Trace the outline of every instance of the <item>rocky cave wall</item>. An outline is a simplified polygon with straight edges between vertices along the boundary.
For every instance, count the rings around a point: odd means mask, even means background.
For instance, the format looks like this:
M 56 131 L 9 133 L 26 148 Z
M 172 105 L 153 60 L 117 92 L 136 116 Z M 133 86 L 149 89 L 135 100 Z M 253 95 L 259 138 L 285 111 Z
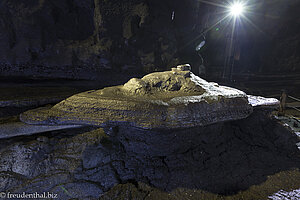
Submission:
M 191 28 L 194 15 L 195 2 L 190 0 L 184 1 L 160 1 L 156 0 L 152 1 L 138 0 L 122 1 L 90 0 L 86 1 L 72 0 L 37 0 L 23 1 L 5 0 L 0 2 L 0 75 L 55 77 L 66 78 L 77 78 L 98 79 L 103 71 L 122 73 L 127 72 L 148 72 L 157 70 L 157 66 L 171 66 L 179 62 L 176 55 L 177 47 L 177 42 L 187 29 Z M 175 15 L 172 21 L 172 11 Z
M 89 0 L 85 1 L 75 0 L 2 0 L 0 4 L 0 76 L 16 76 L 97 79 L 101 79 L 108 74 L 122 74 L 145 73 L 168 68 L 180 62 L 188 62 L 197 67 L 202 62 L 194 49 L 197 44 L 201 39 L 199 35 L 205 26 L 208 13 L 212 22 L 220 17 L 214 14 L 218 8 L 192 0 L 166 0 L 162 1 L 130 0 L 123 1 L 109 0 Z M 246 23 L 240 37 L 241 56 L 239 61 L 240 71 L 265 72 L 291 72 L 299 71 L 299 28 L 298 9 L 300 5 L 299 1 L 276 0 L 271 2 L 267 1 L 254 2 L 254 13 L 259 13 L 249 17 L 262 31 L 260 32 Z M 224 62 L 224 34 L 221 23 L 219 27 L 221 31 L 217 32 L 213 30 L 207 34 L 207 45 L 203 52 L 206 67 L 213 71 Z

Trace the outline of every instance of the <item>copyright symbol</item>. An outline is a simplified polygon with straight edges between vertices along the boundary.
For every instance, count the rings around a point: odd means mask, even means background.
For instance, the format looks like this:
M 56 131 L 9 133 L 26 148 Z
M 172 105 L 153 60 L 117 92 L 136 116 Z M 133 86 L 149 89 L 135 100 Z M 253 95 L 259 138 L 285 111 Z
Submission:
M 0 198 L 5 198 L 6 197 L 6 193 L 5 192 L 1 192 L 0 194 Z

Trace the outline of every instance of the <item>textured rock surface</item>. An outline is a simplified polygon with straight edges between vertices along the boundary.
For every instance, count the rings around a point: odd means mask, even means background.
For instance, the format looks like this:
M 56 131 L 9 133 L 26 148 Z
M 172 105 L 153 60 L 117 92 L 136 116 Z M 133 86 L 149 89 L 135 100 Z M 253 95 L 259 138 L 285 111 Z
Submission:
M 190 0 L 183 1 L 177 0 L 160 1 L 156 0 L 151 1 L 141 0 L 120 1 L 116 0 L 109 1 L 103 0 L 70 1 L 66 0 L 39 0 L 26 1 L 2 0 L 0 4 L 0 54 L 0 75 L 76 78 L 95 79 L 102 80 L 105 76 L 102 71 L 109 71 L 111 76 L 117 73 L 122 74 L 129 71 L 131 73 L 135 71 L 146 72 L 154 71 L 157 66 L 170 66 L 179 62 L 176 55 L 177 49 L 177 44 L 185 34 L 193 30 L 194 22 L 197 13 L 197 2 Z M 176 11 L 176 18 L 171 19 L 172 11 Z
M 270 196 L 269 195 L 269 199 L 275 200 L 280 199 L 284 200 L 295 199 L 300 199 L 300 189 L 296 189 L 298 190 L 288 191 L 281 190 L 274 194 Z
M 86 124 L 101 125 L 111 123 L 129 123 L 134 126 L 146 128 L 177 128 L 201 126 L 223 121 L 234 120 L 244 118 L 250 115 L 252 111 L 252 107 L 248 102 L 248 98 L 245 93 L 236 89 L 218 85 L 215 83 L 210 83 L 196 76 L 189 71 L 183 71 L 179 69 L 175 69 L 171 71 L 158 72 L 147 75 L 140 79 L 134 78 L 129 81 L 125 85 L 106 88 L 100 90 L 84 92 L 73 96 L 61 102 L 50 109 L 38 109 L 25 112 L 21 116 L 21 121 L 31 124 Z
M 60 131 L 58 136 L 55 132 L 37 136 L 24 138 L 17 138 L 5 140 L 1 140 L 1 160 L 0 164 L 1 172 L 1 182 L 0 187 L 2 191 L 29 192 L 51 191 L 58 194 L 59 199 L 67 199 L 74 197 L 81 199 L 86 198 L 90 199 L 98 197 L 109 184 L 113 185 L 116 181 L 112 172 L 104 167 L 99 169 L 103 175 L 96 182 L 85 180 L 89 178 L 82 178 L 74 179 L 77 170 L 81 176 L 92 177 L 92 170 L 87 170 L 87 174 L 83 173 L 82 159 L 85 159 L 83 153 L 87 149 L 97 145 L 100 150 L 101 142 L 105 135 L 102 130 L 94 131 L 88 128 L 82 129 L 83 128 L 70 131 Z M 101 178 L 102 182 L 103 188 L 99 182 Z M 107 173 L 107 177 L 103 176 Z
M 179 187 L 188 188 L 199 188 L 216 193 L 228 193 L 231 189 L 236 191 L 245 189 L 250 185 L 257 184 L 264 181 L 264 173 L 275 173 L 284 169 L 299 168 L 299 159 L 300 153 L 296 145 L 298 138 L 276 122 L 269 119 L 267 115 L 262 111 L 257 110 L 247 118 L 242 120 L 218 124 L 202 127 L 197 127 L 188 129 L 168 130 L 144 130 L 127 127 L 118 126 L 106 132 L 121 142 L 127 155 L 131 155 L 139 159 L 136 160 L 128 158 L 123 169 L 118 168 L 121 179 L 127 178 L 142 181 L 159 188 L 169 191 Z M 285 146 L 285 142 L 291 142 L 289 147 Z M 139 169 L 133 173 L 132 172 L 133 168 Z M 290 152 L 285 155 L 285 151 Z
M 0 5 L 0 75 L 9 75 L 76 78 L 97 79 L 103 80 L 107 74 L 103 75 L 103 70 L 108 70 L 110 76 L 121 75 L 127 71 L 131 72 L 136 71 L 151 72 L 155 70 L 166 70 L 156 66 L 165 66 L 170 67 L 179 62 L 190 62 L 199 67 L 202 61 L 195 51 L 195 47 L 202 41 L 201 32 L 224 16 L 214 15 L 215 11 L 223 13 L 224 9 L 218 10 L 218 7 L 192 0 L 153 0 L 149 1 L 143 0 L 110 1 L 102 0 L 71 1 L 67 0 L 18 0 L 1 0 Z M 247 16 L 260 30 L 243 20 L 246 31 L 239 31 L 239 41 L 240 57 L 235 70 L 270 73 L 281 72 L 299 72 L 299 22 L 297 20 L 300 3 L 294 0 L 276 0 L 270 1 L 252 0 L 251 5 L 253 16 L 247 12 Z M 216 69 L 224 63 L 224 50 L 226 43 L 226 39 L 231 31 L 225 28 L 232 28 L 225 22 L 218 25 L 218 31 L 211 30 L 207 34 L 208 44 L 203 52 L 208 72 L 212 74 L 216 73 Z M 225 2 L 218 0 L 214 2 Z
M 127 199 L 125 200 L 135 199 L 139 200 L 141 199 L 150 200 L 154 200 L 158 199 L 163 200 L 197 200 L 201 199 L 206 200 L 259 200 L 263 199 L 282 200 L 295 200 L 299 199 L 299 190 L 294 190 L 287 192 L 280 190 L 282 188 L 281 183 L 283 179 L 292 181 L 297 182 L 294 186 L 296 189 L 298 183 L 297 178 L 300 174 L 300 172 L 291 170 L 292 171 L 281 172 L 269 177 L 268 177 L 267 181 L 260 185 L 254 186 L 245 191 L 240 192 L 234 195 L 220 195 L 201 190 L 193 189 L 179 188 L 175 189 L 169 193 L 160 190 L 156 188 L 140 182 L 136 184 L 129 183 L 125 184 L 120 184 L 111 189 L 110 191 L 100 197 L 100 200 L 116 200 Z M 267 194 L 273 191 L 278 191 L 274 194 L 269 196 Z
M 21 122 L 16 122 L 12 123 L 0 124 L 0 131 L 1 129 L 0 135 L 0 139 L 4 138 L 8 138 L 23 135 L 29 135 L 46 132 L 57 130 L 61 130 L 66 129 L 82 127 L 79 125 L 72 125 L 52 126 L 45 126 L 31 125 L 25 124 Z
M 0 190 L 14 192 L 40 192 L 49 191 L 58 194 L 59 199 L 69 199 L 73 198 L 86 199 L 96 199 L 100 196 L 104 199 L 118 199 L 122 197 L 130 199 L 143 197 L 161 199 L 228 199 L 223 194 L 236 194 L 237 197 L 231 199 L 263 199 L 282 189 L 288 191 L 296 189 L 299 185 L 300 175 L 299 170 L 300 162 L 299 151 L 295 144 L 300 141 L 294 134 L 260 110 L 256 109 L 252 115 L 245 119 L 192 128 L 165 130 L 160 129 L 148 130 L 121 125 L 117 126 L 108 126 L 103 129 L 85 128 L 52 132 L 31 136 L 13 138 L 0 140 Z M 246 191 L 238 193 L 241 189 Z

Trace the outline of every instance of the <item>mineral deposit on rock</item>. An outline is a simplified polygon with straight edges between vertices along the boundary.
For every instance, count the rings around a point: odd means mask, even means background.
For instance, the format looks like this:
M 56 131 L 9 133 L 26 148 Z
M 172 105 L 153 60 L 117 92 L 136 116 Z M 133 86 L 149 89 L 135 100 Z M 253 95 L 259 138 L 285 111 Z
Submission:
M 25 112 L 21 116 L 21 121 L 31 124 L 80 124 L 103 125 L 110 123 L 121 123 L 126 122 L 133 126 L 144 128 L 173 128 L 202 126 L 219 122 L 245 118 L 252 113 L 252 106 L 249 104 L 247 95 L 242 91 L 232 88 L 218 85 L 217 83 L 210 83 L 193 74 L 190 70 L 189 65 L 182 65 L 169 71 L 151 73 L 140 79 L 133 78 L 123 85 L 105 88 L 100 90 L 93 90 L 74 95 L 59 103 L 50 109 L 38 109 Z
M 273 107 L 273 109 L 277 107 L 279 107 L 280 102 L 278 102 L 280 101 L 274 98 L 267 98 L 259 96 L 248 95 L 248 100 L 250 104 L 254 107 L 266 107 L 272 109 Z

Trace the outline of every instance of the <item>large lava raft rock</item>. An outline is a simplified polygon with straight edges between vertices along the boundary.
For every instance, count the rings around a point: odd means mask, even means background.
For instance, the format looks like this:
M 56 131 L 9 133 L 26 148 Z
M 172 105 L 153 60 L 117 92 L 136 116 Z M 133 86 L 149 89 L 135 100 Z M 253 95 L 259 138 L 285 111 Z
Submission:
M 72 96 L 51 108 L 42 108 L 25 112 L 21 116 L 22 121 L 32 124 L 81 124 L 100 125 L 104 128 L 84 127 L 77 130 L 71 129 L 31 136 L 24 136 L 0 140 L 0 191 L 10 191 L 16 193 L 53 191 L 58 194 L 60 199 L 95 199 L 99 197 L 103 199 L 126 199 L 126 195 L 134 193 L 131 198 L 142 199 L 146 196 L 158 196 L 154 199 L 163 199 L 160 194 L 168 196 L 179 195 L 178 199 L 214 199 L 203 196 L 203 191 L 214 193 L 213 195 L 238 193 L 243 196 L 239 191 L 251 189 L 253 185 L 261 185 L 271 175 L 279 177 L 278 173 L 288 171 L 293 180 L 285 176 L 279 180 L 279 189 L 284 189 L 283 185 L 297 185 L 300 175 L 299 169 L 300 163 L 299 151 L 296 144 L 299 140 L 292 132 L 270 117 L 269 111 L 278 105 L 278 100 L 246 95 L 242 91 L 207 82 L 191 73 L 186 65 L 175 68 L 171 71 L 152 73 L 140 79 L 132 79 L 125 84 L 96 91 L 90 91 Z M 246 197 L 235 199 L 266 199 L 266 195 L 279 191 L 270 189 L 275 187 L 272 181 L 266 184 L 267 189 L 260 187 L 260 191 L 267 191 L 258 198 Z M 287 184 L 286 179 L 293 183 Z
M 32 110 L 24 113 L 20 116 L 22 121 L 30 124 L 79 124 L 102 125 L 116 123 L 128 123 L 132 126 L 144 128 L 176 128 L 202 126 L 224 121 L 241 119 L 249 116 L 252 112 L 252 107 L 248 102 L 248 98 L 245 93 L 236 89 L 223 86 L 205 81 L 192 73 L 188 65 L 184 65 L 172 69 L 172 71 L 158 72 L 149 74 L 140 79 L 133 78 L 123 85 L 85 92 L 73 96 L 61 102 L 50 109 L 44 109 Z

